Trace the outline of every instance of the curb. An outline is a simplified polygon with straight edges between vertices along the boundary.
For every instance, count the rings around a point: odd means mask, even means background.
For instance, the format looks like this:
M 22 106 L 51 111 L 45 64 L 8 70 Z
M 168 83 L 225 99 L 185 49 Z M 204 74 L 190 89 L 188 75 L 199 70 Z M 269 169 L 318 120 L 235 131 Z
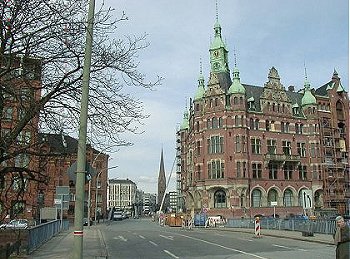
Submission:
M 283 236 L 271 233 L 265 233 L 261 234 L 262 238 L 264 236 L 269 236 L 287 239 L 291 239 L 296 240 L 310 242 L 326 244 L 330 245 L 334 245 L 334 243 L 333 242 L 317 239 L 311 239 L 316 237 L 310 237 L 306 238 L 289 236 Z M 249 230 L 236 229 L 224 228 L 206 228 L 204 229 L 213 230 L 217 230 L 231 232 L 236 232 L 252 234 L 254 235 L 253 230 L 249 229 Z

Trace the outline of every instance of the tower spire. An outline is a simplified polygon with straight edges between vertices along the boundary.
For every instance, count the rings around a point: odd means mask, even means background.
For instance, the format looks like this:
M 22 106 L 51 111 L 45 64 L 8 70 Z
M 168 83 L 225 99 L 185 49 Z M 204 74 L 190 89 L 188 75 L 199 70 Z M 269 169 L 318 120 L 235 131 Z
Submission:
M 164 164 L 163 151 L 163 147 L 161 150 L 160 166 L 158 180 L 158 205 L 161 206 L 161 203 L 165 194 L 166 188 L 166 182 Z M 162 208 L 159 209 L 162 210 Z
M 237 67 L 237 55 L 235 47 L 234 48 L 234 67 Z
M 216 0 L 216 22 L 218 22 L 218 1 Z

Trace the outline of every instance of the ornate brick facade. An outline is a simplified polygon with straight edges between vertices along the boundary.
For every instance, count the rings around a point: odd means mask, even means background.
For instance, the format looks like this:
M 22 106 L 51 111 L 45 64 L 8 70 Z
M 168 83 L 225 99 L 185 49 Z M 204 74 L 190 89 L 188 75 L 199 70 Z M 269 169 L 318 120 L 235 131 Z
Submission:
M 178 162 L 177 172 L 178 190 L 180 207 L 197 212 L 206 211 L 211 215 L 222 215 L 228 217 L 252 217 L 259 214 L 267 216 L 272 215 L 275 207 L 276 214 L 282 217 L 292 214 L 303 214 L 301 194 L 303 190 L 312 190 L 314 209 L 306 214 L 320 213 L 324 208 L 334 208 L 339 213 L 343 214 L 349 211 L 348 200 L 350 196 L 349 183 L 349 102 L 348 95 L 335 69 L 330 81 L 314 90 L 306 78 L 304 87 L 296 93 L 294 87 L 284 88 L 276 68 L 272 67 L 269 72 L 267 81 L 263 87 L 240 83 L 239 69 L 235 65 L 231 79 L 228 67 L 227 48 L 221 37 L 221 27 L 217 20 L 214 27 L 215 35 L 209 50 L 210 54 L 211 70 L 207 86 L 204 85 L 204 76 L 200 75 L 196 94 L 184 116 L 183 122 L 177 133 Z

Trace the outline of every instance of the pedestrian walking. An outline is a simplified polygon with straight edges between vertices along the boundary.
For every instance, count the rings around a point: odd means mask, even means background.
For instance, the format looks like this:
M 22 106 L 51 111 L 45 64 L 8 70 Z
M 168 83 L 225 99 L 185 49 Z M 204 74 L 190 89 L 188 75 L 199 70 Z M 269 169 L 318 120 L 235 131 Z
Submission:
M 345 222 L 344 218 L 341 216 L 337 216 L 336 218 L 336 222 L 337 226 L 336 227 L 336 231 L 334 235 L 334 240 L 336 247 L 336 259 L 349 259 L 350 257 L 350 229 L 348 225 Z

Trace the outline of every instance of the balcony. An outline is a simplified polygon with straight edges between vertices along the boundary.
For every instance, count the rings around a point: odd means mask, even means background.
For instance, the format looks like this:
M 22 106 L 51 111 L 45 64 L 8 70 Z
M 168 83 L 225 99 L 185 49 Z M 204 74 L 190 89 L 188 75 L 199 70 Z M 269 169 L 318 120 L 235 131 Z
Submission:
M 295 155 L 277 154 L 264 154 L 265 160 L 270 161 L 285 162 L 283 161 L 294 162 L 300 162 L 300 155 Z

